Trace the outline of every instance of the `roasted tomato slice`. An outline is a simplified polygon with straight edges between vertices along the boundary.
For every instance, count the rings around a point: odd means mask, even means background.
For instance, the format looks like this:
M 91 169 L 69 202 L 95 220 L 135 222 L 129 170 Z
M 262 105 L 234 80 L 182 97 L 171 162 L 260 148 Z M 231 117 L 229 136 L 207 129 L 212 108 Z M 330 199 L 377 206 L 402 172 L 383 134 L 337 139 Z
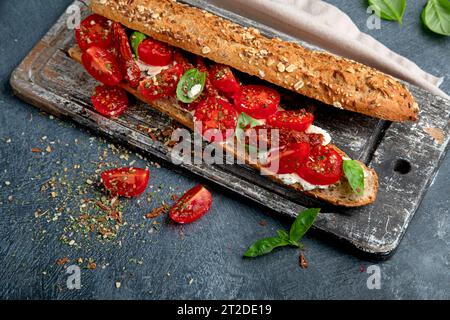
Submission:
M 211 67 L 209 71 L 209 76 L 213 86 L 219 90 L 219 92 L 230 98 L 231 98 L 235 95 L 240 92 L 240 85 L 230 68 L 228 66 L 217 64 Z
M 147 169 L 124 167 L 105 171 L 101 174 L 101 178 L 105 188 L 109 190 L 112 194 L 127 197 L 132 197 L 137 196 L 143 193 L 147 186 L 149 179 L 149 170 Z
M 225 141 L 235 132 L 226 129 L 236 129 L 238 115 L 236 111 L 228 101 L 219 97 L 210 97 L 205 100 L 200 102 L 194 112 L 195 130 L 199 133 L 207 140 L 211 142 L 218 142 L 216 135 L 221 137 L 220 141 Z
M 198 185 L 191 189 L 181 197 L 169 211 L 169 217 L 175 222 L 182 224 L 190 223 L 200 218 L 209 211 L 212 204 L 212 195 L 203 185 Z
M 131 87 L 136 88 L 139 84 L 141 72 L 133 57 L 130 44 L 125 30 L 120 23 L 115 22 L 113 25 L 113 33 L 119 55 L 119 60 L 121 67 L 123 73 L 126 81 L 130 84 Z
M 275 90 L 270 88 L 258 85 L 250 85 L 241 87 L 241 92 L 234 96 L 234 104 L 237 110 L 241 112 L 244 112 L 250 116 L 257 119 L 265 119 L 276 112 L 278 108 L 280 101 L 280 97 L 279 93 Z
M 164 70 L 159 74 L 154 77 L 147 77 L 140 81 L 139 90 L 146 99 L 153 101 L 165 97 L 173 96 L 175 93 L 177 85 L 180 79 L 183 74 L 183 69 L 182 65 L 177 63 L 172 65 L 169 69 Z
M 149 38 L 147 38 L 140 43 L 138 47 L 138 55 L 140 60 L 149 65 L 156 66 L 167 66 L 173 62 L 173 48 L 166 44 L 156 40 Z
M 76 40 L 78 45 L 83 52 L 92 46 L 96 46 L 104 49 L 108 49 L 112 46 L 113 40 L 111 26 L 111 21 L 101 16 L 96 14 L 92 14 L 82 21 L 79 27 L 75 29 Z
M 302 163 L 298 169 L 297 174 L 306 181 L 315 185 L 328 185 L 333 184 L 339 181 L 343 174 L 342 164 L 343 162 L 342 157 L 334 150 L 330 147 L 326 146 L 317 146 L 312 149 L 307 161 Z
M 307 161 L 308 157 L 310 153 L 310 145 L 306 142 L 302 142 L 298 143 L 292 143 L 288 145 L 283 148 L 278 150 L 278 157 L 271 157 L 268 165 L 275 170 L 276 174 L 289 174 L 296 173 L 299 168 L 300 168 L 301 164 Z M 275 161 L 279 161 L 276 165 Z M 278 171 L 274 168 L 278 167 Z
M 129 105 L 129 101 L 126 92 L 122 89 L 118 87 L 97 86 L 94 91 L 91 99 L 95 109 L 101 114 L 107 116 L 113 117 L 117 117 L 121 115 L 127 109 Z
M 85 68 L 92 77 L 106 85 L 110 86 L 114 86 L 118 84 L 123 78 L 121 70 L 118 62 L 114 55 L 108 51 L 99 47 L 90 46 L 83 54 L 82 57 L 82 62 Z
M 314 120 L 313 114 L 303 109 L 302 110 L 288 111 L 279 111 L 274 114 L 267 119 L 268 124 L 272 127 L 304 132 L 308 127 L 310 127 Z

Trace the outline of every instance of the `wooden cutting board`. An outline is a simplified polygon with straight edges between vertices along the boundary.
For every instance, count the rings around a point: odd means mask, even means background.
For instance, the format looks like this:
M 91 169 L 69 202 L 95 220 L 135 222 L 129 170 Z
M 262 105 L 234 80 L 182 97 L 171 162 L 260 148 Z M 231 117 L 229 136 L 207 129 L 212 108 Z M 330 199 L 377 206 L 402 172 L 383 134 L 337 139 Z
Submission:
M 436 173 L 449 145 L 449 130 L 450 102 L 421 89 L 408 85 L 421 108 L 420 119 L 417 123 L 394 123 L 378 120 L 318 104 L 316 115 L 317 123 L 331 133 L 335 144 L 355 158 L 361 160 L 378 172 L 380 182 L 378 200 L 372 205 L 355 209 L 336 208 L 312 199 L 270 181 L 248 166 L 242 165 L 202 165 L 181 164 L 180 167 L 283 215 L 294 217 L 305 207 L 318 206 L 323 209 L 314 227 L 350 245 L 371 258 L 384 259 L 392 255 L 399 244 L 408 226 Z M 68 57 L 67 51 L 74 43 L 74 32 L 66 27 L 67 17 L 65 13 L 34 48 L 12 74 L 11 85 L 16 95 L 45 111 L 79 124 L 122 144 L 171 163 L 170 148 L 160 141 L 154 139 L 171 124 L 171 119 L 137 100 L 121 119 L 108 119 L 93 111 L 90 101 L 90 95 L 96 83 L 79 65 Z M 267 27 L 200 1 L 190 0 L 184 2 L 201 7 L 243 25 L 258 28 L 264 34 L 271 37 L 275 36 L 291 41 L 299 41 Z M 85 5 L 75 2 L 81 6 L 83 15 L 90 14 Z

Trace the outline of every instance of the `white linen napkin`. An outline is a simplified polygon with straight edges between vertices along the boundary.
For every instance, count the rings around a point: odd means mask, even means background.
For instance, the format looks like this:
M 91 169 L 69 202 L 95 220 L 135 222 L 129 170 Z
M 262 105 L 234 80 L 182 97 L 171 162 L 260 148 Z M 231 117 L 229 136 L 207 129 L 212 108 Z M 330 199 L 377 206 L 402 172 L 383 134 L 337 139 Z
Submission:
M 407 81 L 443 97 L 450 99 L 448 95 L 438 88 L 444 79 L 427 73 L 411 61 L 397 54 L 370 36 L 360 31 L 350 18 L 344 12 L 332 5 L 320 0 L 206 0 L 210 3 L 269 26 L 296 38 L 331 52 L 360 62 Z

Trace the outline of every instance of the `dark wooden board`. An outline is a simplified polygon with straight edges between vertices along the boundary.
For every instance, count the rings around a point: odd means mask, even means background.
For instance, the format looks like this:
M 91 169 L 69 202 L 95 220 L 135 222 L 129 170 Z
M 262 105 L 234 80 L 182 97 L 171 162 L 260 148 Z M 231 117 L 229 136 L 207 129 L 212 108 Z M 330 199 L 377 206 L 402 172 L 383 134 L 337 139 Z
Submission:
M 184 164 L 180 167 L 284 215 L 295 217 L 304 207 L 319 206 L 323 208 L 323 212 L 315 223 L 315 227 L 344 241 L 373 258 L 387 258 L 395 251 L 408 226 L 436 173 L 448 147 L 450 102 L 418 88 L 409 86 L 421 108 L 420 119 L 417 123 L 390 123 L 320 105 L 316 114 L 318 124 L 331 132 L 334 142 L 353 157 L 362 160 L 377 171 L 380 181 L 378 200 L 372 205 L 355 209 L 334 208 L 270 181 L 247 166 L 229 165 L 192 165 Z M 162 143 L 153 141 L 141 127 L 164 129 L 171 120 L 138 101 L 119 119 L 109 119 L 101 116 L 93 111 L 90 102 L 90 94 L 96 83 L 81 67 L 67 56 L 66 52 L 74 43 L 73 31 L 66 28 L 67 15 L 63 15 L 12 74 L 11 81 L 15 94 L 41 109 L 60 117 L 69 119 L 123 144 L 164 160 L 170 162 L 170 150 Z M 185 1 L 199 6 L 247 26 L 254 26 L 269 36 L 276 36 L 292 41 L 296 40 L 273 30 L 200 1 Z M 426 132 L 427 128 L 435 128 L 444 135 L 439 142 Z

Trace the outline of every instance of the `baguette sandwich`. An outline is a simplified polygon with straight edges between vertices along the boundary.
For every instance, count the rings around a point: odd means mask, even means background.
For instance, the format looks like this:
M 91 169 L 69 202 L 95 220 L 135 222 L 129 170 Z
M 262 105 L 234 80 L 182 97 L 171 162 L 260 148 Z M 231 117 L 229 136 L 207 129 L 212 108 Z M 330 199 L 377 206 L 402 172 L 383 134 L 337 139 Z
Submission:
M 264 37 L 257 30 L 245 28 L 213 14 L 172 0 L 93 0 L 91 4 L 93 14 L 83 21 L 76 33 L 77 44 L 68 51 L 75 61 L 83 64 L 90 74 L 105 85 L 97 87 L 92 98 L 95 110 L 110 116 L 118 116 L 125 109 L 127 101 L 120 90 L 124 90 L 188 128 L 200 132 L 209 142 L 218 143 L 227 151 L 267 175 L 272 180 L 315 198 L 340 206 L 355 207 L 375 202 L 378 186 L 378 178 L 374 170 L 357 161 L 351 159 L 341 150 L 329 142 L 331 138 L 327 132 L 313 125 L 314 116 L 306 110 L 283 110 L 280 95 L 274 85 L 337 107 L 392 121 L 417 120 L 418 107 L 410 93 L 396 80 L 375 70 L 352 61 L 321 52 L 310 51 L 297 44 Z M 257 160 L 251 158 L 249 149 L 243 153 L 227 141 L 246 140 L 256 134 L 257 145 L 263 140 L 270 146 L 263 157 L 257 149 Z M 271 149 L 271 139 L 260 134 L 274 129 L 279 133 L 278 144 Z M 207 129 L 225 134 L 223 139 L 206 136 Z M 273 172 L 269 164 L 277 160 L 279 168 Z M 251 83 L 256 79 L 267 82 L 267 86 Z M 252 75 L 239 79 L 235 74 Z M 232 136 L 228 135 L 229 129 L 236 129 Z M 236 135 L 240 128 L 243 136 Z

